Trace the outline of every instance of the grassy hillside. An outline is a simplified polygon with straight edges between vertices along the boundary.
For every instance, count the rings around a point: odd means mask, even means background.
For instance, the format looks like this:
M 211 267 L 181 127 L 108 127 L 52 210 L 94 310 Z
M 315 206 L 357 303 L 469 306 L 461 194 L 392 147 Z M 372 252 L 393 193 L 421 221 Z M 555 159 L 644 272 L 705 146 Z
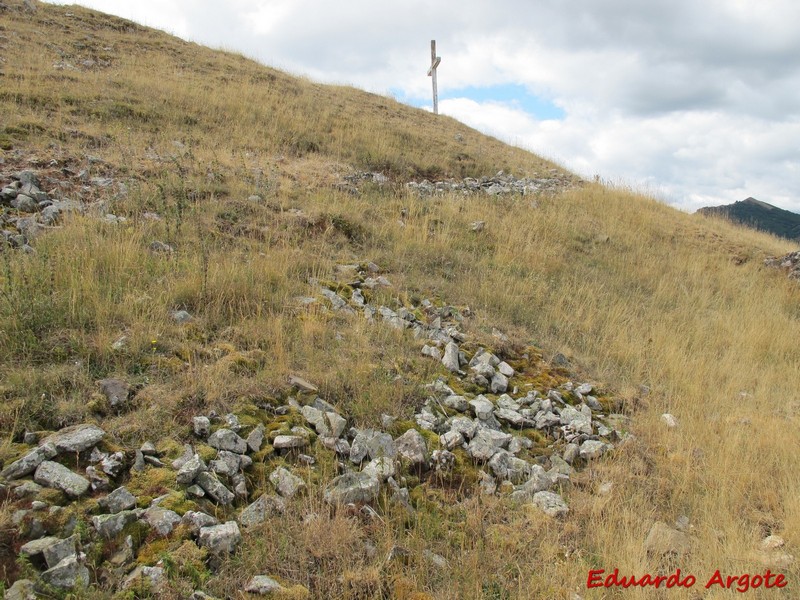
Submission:
M 771 568 L 786 575 L 787 588 L 749 591 L 753 598 L 797 598 L 800 570 L 792 558 L 800 544 L 798 397 L 800 315 L 797 284 L 762 266 L 763 258 L 791 250 L 789 242 L 722 222 L 696 218 L 630 191 L 582 183 L 555 165 L 461 125 L 355 89 L 312 84 L 228 53 L 210 50 L 125 21 L 80 8 L 37 4 L 33 14 L 7 0 L 0 11 L 2 185 L 21 169 L 35 170 L 50 196 L 78 201 L 86 208 L 29 237 L 33 252 L 1 246 L 0 293 L 0 458 L 6 466 L 29 449 L 22 434 L 94 421 L 108 433 L 106 449 L 129 452 L 152 440 L 168 464 L 192 439 L 192 417 L 212 411 L 256 419 L 297 396 L 287 377 L 303 376 L 356 427 L 382 427 L 384 413 L 406 423 L 431 394 L 424 386 L 440 376 L 457 384 L 438 362 L 420 356 L 421 340 L 354 315 L 305 306 L 297 299 L 319 295 L 310 277 L 350 293 L 347 265 L 375 263 L 392 287 L 373 290 L 370 301 L 417 310 L 423 298 L 456 310 L 471 341 L 519 363 L 542 394 L 569 381 L 591 381 L 607 408 L 629 416 L 631 439 L 577 471 L 562 491 L 571 511 L 559 520 L 511 502 L 505 493 L 482 495 L 473 490 L 478 466 L 464 462 L 461 482 L 407 473 L 415 515 L 395 509 L 382 497 L 372 518 L 326 505 L 322 489 L 338 468 L 331 452 L 314 450 L 318 467 L 304 471 L 309 490 L 244 538 L 238 551 L 214 566 L 178 533 L 160 540 L 129 526 L 138 554 L 127 566 L 165 564 L 170 578 L 157 597 L 185 598 L 197 587 L 216 597 L 234 597 L 256 573 L 277 576 L 290 590 L 283 597 L 427 598 L 719 598 L 728 594 L 702 588 L 717 568 L 732 576 Z M 403 185 L 408 180 L 492 176 L 498 171 L 558 181 L 562 194 L 494 195 L 453 193 L 420 198 Z M 89 541 L 90 517 L 97 514 L 97 493 L 74 503 L 56 493 L 44 498 L 76 517 L 96 586 L 79 597 L 135 597 L 117 589 L 120 573 L 110 560 L 122 546 Z M 692 590 L 586 590 L 589 569 L 669 575 L 676 566 L 699 579 Z M 0 512 L 0 575 L 7 584 L 34 571 L 16 556 L 26 538 L 14 512 L 32 507 L 8 488 Z M 644 542 L 654 522 L 674 523 L 685 515 L 692 548 L 678 557 L 648 553 Z M 175 471 L 156 467 L 132 477 L 140 503 L 169 491 L 169 506 L 182 514 L 191 501 L 174 491 Z M 134 387 L 132 410 L 121 413 L 107 406 L 95 382 L 120 377 Z M 17 236 L 27 226 L 15 209 L 4 208 L 2 228 Z M 260 456 L 247 477 L 264 482 L 276 458 Z M 365 171 L 381 171 L 390 181 L 363 180 L 355 187 L 343 177 Z M 759 546 L 768 535 L 782 536 L 786 546 L 764 554 Z M 178 309 L 192 314 L 188 325 L 174 321 Z M 674 429 L 660 421 L 666 411 L 678 418 Z M 443 566 L 425 558 L 427 550 L 447 559 Z M 283 425 L 300 425 L 291 412 Z
M 734 223 L 743 225 L 787 239 L 796 240 L 800 238 L 800 215 L 751 198 L 736 202 L 730 205 L 700 208 L 699 213 L 708 216 L 718 216 L 729 220 Z

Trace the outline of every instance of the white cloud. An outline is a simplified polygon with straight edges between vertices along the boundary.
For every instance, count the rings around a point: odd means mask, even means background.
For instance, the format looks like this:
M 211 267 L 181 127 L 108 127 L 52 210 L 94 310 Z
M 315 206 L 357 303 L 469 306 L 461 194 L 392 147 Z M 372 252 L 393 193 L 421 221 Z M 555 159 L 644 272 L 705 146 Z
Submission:
M 436 38 L 440 54 L 439 85 L 442 92 L 470 86 L 516 84 L 552 101 L 566 112 L 563 121 L 538 121 L 515 106 L 464 99 L 442 100 L 440 109 L 476 127 L 555 159 L 583 175 L 601 174 L 605 178 L 655 189 L 669 201 L 685 208 L 755 197 L 800 212 L 800 62 L 800 4 L 793 0 L 647 0 L 537 0 L 499 0 L 493 3 L 463 0 L 456 11 L 451 4 L 421 0 L 389 1 L 353 0 L 331 3 L 318 0 L 139 0 L 135 3 L 115 0 L 84 0 L 87 5 L 162 28 L 208 45 L 235 49 L 269 64 L 327 82 L 348 83 L 380 93 L 398 89 L 405 98 L 429 98 L 429 40 Z

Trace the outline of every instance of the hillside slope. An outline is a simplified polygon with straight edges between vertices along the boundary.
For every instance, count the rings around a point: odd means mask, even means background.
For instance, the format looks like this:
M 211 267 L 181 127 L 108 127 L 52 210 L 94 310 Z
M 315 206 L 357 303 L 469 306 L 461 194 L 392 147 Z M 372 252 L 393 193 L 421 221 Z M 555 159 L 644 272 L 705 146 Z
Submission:
M 707 216 L 718 216 L 729 220 L 734 223 L 740 224 L 760 231 L 764 231 L 780 237 L 792 240 L 800 239 L 800 215 L 777 207 L 751 197 L 728 205 L 700 208 L 697 213 Z
M 694 573 L 696 587 L 663 592 L 671 598 L 696 598 L 717 568 L 727 575 L 777 571 L 789 582 L 785 588 L 749 590 L 751 597 L 796 598 L 800 521 L 796 376 L 800 373 L 798 284 L 763 266 L 763 259 L 792 249 L 786 241 L 714 220 L 699 220 L 636 193 L 584 183 L 554 164 L 478 133 L 459 123 L 349 88 L 321 86 L 109 16 L 83 9 L 4 0 L 0 12 L 2 141 L 0 243 L 0 500 L 0 575 L 6 587 L 32 585 L 48 597 L 186 598 L 200 590 L 218 599 L 244 597 L 273 578 L 282 598 L 653 598 L 653 589 L 586 589 L 592 568 L 628 575 Z

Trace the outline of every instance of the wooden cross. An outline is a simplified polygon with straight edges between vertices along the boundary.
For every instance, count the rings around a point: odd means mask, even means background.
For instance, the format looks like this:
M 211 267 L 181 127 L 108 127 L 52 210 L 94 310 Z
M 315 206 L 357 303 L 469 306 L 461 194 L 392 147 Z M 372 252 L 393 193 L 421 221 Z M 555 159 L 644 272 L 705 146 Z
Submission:
M 427 75 L 432 77 L 433 99 L 433 110 L 434 114 L 438 114 L 438 102 L 437 79 L 436 70 L 441 61 L 441 57 L 436 56 L 436 40 L 431 40 L 431 65 L 428 71 Z

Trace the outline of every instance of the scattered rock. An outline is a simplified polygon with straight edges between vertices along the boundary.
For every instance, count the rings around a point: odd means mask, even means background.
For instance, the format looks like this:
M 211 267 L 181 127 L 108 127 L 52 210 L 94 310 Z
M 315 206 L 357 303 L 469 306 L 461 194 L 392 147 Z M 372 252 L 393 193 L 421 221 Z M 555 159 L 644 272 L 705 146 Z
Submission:
M 285 502 L 281 497 L 267 494 L 263 494 L 254 502 L 248 506 L 240 513 L 238 521 L 242 526 L 247 527 L 262 523 L 267 517 L 283 513 L 285 510 Z
M 53 446 L 59 454 L 64 453 L 78 453 L 88 449 L 100 442 L 106 433 L 103 430 L 95 425 L 89 424 L 82 424 L 65 428 L 49 436 L 43 440 L 42 445 L 49 444 Z
M 270 577 L 262 575 L 258 575 L 253 577 L 248 583 L 245 588 L 245 592 L 263 595 L 270 594 L 283 590 L 283 587 L 276 581 Z
M 245 454 L 248 448 L 246 441 L 233 431 L 229 429 L 222 428 L 216 431 L 209 436 L 207 441 L 212 448 L 234 452 L 238 454 Z
M 672 528 L 662 522 L 659 521 L 654 523 L 650 530 L 644 543 L 645 550 L 649 555 L 660 556 L 669 555 L 684 556 L 690 552 L 691 548 L 691 539 L 687 534 Z
M 380 482 L 375 476 L 368 473 L 360 472 L 348 472 L 333 479 L 328 485 L 324 493 L 324 498 L 328 503 L 333 504 L 366 503 L 373 501 L 378 495 L 380 488 Z
M 50 461 L 43 461 L 36 469 L 34 476 L 34 481 L 42 486 L 58 489 L 71 498 L 75 498 L 79 497 L 87 492 L 90 486 L 90 482 L 85 478 L 73 472 L 66 467 L 58 463 Z
M 109 494 L 104 498 L 100 499 L 98 503 L 101 509 L 109 513 L 115 514 L 125 510 L 133 509 L 136 504 L 136 497 L 132 494 L 124 487 L 119 487 Z
M 202 547 L 206 547 L 211 554 L 220 555 L 232 553 L 241 542 L 241 534 L 238 526 L 235 521 L 229 521 L 223 524 L 204 527 L 199 530 L 198 544 Z
M 547 491 L 541 491 L 534 494 L 532 504 L 550 517 L 560 517 L 564 516 L 568 513 L 569 509 L 567 505 L 561 497 L 561 496 L 555 493 Z
M 272 472 L 269 478 L 271 483 L 273 484 L 280 495 L 287 499 L 292 498 L 295 494 L 306 486 L 304 481 L 299 477 L 293 474 L 282 466 Z
M 409 429 L 394 441 L 395 448 L 397 453 L 403 459 L 413 465 L 423 465 L 427 464 L 428 456 L 425 439 L 419 432 L 414 429 Z

